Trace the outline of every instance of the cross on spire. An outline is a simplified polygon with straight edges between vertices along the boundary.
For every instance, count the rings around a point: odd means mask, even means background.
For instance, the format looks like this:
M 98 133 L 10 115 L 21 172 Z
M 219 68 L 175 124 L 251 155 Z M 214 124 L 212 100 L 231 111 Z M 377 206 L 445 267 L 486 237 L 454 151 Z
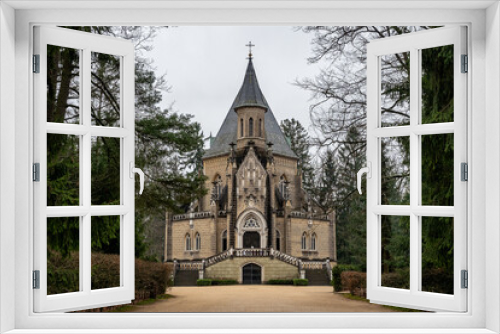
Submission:
M 252 47 L 256 46 L 255 45 L 251 43 L 253 42 L 249 41 L 249 44 L 245 45 L 245 46 L 249 47 L 249 53 L 248 58 L 251 59 L 252 57 Z

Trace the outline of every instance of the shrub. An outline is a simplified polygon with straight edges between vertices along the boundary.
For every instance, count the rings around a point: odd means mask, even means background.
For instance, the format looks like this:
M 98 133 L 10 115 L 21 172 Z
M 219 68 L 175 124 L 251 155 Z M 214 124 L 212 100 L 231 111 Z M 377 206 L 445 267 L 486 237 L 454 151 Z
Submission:
M 79 252 L 73 252 L 64 257 L 59 252 L 49 251 L 47 264 L 48 282 L 48 294 L 57 294 L 67 292 L 78 291 L 79 285 Z M 164 294 L 170 285 L 169 280 L 171 272 L 165 263 L 151 262 L 135 259 L 135 282 L 136 296 L 142 296 L 139 298 L 155 298 L 157 294 Z M 98 253 L 93 252 L 91 256 L 92 271 L 91 285 L 93 289 L 107 288 L 120 286 L 120 259 L 119 255 Z
M 307 286 L 308 284 L 308 279 L 293 279 L 293 285 L 296 286 Z
M 364 297 L 366 294 L 366 273 L 354 271 L 345 271 L 341 273 L 341 283 L 343 288 L 346 289 L 353 295 Z
M 274 279 L 267 281 L 267 284 L 278 285 L 291 285 L 293 284 L 293 280 L 291 279 Z
M 240 283 L 236 280 L 228 279 L 213 279 L 211 285 L 233 285 L 238 284 Z
M 356 271 L 357 267 L 353 265 L 349 265 L 342 264 L 335 266 L 332 270 L 332 280 L 331 284 L 333 285 L 335 291 L 338 292 L 342 291 L 346 288 L 342 286 L 341 274 L 345 271 Z
M 407 268 L 406 270 L 400 269 L 401 270 L 396 270 L 396 272 L 388 273 L 383 273 L 381 279 L 382 277 L 382 286 L 398 288 L 405 289 L 409 289 L 409 282 L 410 280 L 409 275 L 409 271 Z
M 212 285 L 212 280 L 210 279 L 198 279 L 197 282 L 197 286 L 208 286 Z

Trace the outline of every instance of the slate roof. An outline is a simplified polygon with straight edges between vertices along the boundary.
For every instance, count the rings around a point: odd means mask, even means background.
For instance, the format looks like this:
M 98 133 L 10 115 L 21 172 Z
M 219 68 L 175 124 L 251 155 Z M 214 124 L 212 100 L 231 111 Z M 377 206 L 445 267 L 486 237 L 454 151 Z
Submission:
M 229 144 L 237 141 L 238 117 L 235 108 L 256 106 L 266 108 L 265 119 L 266 141 L 274 143 L 273 150 L 274 154 L 288 157 L 297 158 L 295 154 L 291 149 L 280 127 L 259 86 L 252 60 L 250 57 L 242 85 L 226 116 L 226 117 L 216 136 L 212 141 L 210 148 L 206 152 L 203 158 L 207 158 L 212 157 L 229 154 L 230 150 Z

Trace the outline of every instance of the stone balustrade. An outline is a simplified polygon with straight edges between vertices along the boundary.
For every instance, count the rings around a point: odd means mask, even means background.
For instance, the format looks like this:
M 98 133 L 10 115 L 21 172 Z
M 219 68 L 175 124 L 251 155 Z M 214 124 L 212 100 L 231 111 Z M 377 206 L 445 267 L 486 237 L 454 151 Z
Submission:
M 174 215 L 173 218 L 174 221 L 184 220 L 195 219 L 210 218 L 211 216 L 211 212 L 207 211 L 205 212 L 197 212 L 189 213 Z

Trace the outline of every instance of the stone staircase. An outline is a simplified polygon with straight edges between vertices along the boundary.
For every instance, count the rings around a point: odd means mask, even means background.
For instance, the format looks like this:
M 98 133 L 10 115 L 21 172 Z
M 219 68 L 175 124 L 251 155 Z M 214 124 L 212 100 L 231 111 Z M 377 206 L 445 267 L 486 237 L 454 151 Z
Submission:
M 175 275 L 174 282 L 174 286 L 196 286 L 196 283 L 199 275 L 197 270 L 178 270 Z
M 329 277 L 327 273 L 327 269 L 323 268 L 321 269 L 306 269 L 305 272 L 305 278 L 309 280 L 308 285 L 311 286 L 325 286 L 330 285 Z

